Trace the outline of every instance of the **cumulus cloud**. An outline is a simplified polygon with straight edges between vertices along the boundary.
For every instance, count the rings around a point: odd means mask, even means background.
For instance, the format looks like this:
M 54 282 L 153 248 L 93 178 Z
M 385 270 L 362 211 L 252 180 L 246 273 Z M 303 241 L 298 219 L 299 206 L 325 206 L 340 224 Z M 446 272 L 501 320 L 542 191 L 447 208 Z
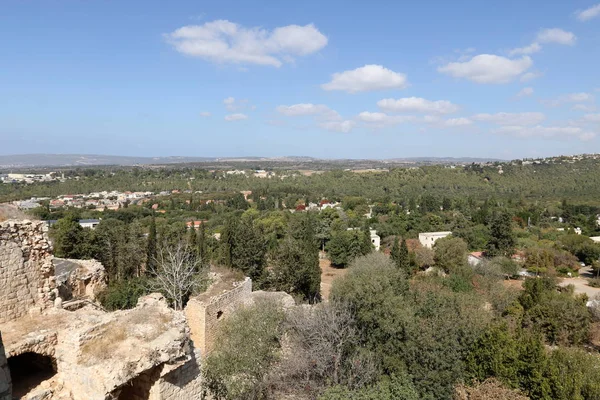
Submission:
M 498 84 L 510 82 L 527 71 L 533 64 L 532 59 L 528 56 L 516 59 L 510 59 L 505 57 L 489 54 L 482 54 L 476 56 L 465 62 L 453 62 L 438 68 L 439 72 L 444 73 L 457 78 L 465 78 L 477 83 L 492 84 Z
M 301 103 L 299 104 L 294 104 L 290 106 L 281 105 L 276 108 L 277 112 L 288 117 L 300 117 L 308 115 L 327 120 L 341 120 L 342 118 L 338 112 L 328 107 L 324 104 Z
M 516 96 L 519 97 L 525 97 L 530 96 L 534 93 L 534 89 L 531 87 L 526 87 L 524 88 L 518 92 Z
M 576 111 L 591 112 L 596 110 L 596 106 L 591 104 L 577 104 L 572 107 L 572 110 Z
M 443 122 L 443 125 L 447 127 L 462 127 L 470 125 L 474 124 L 473 123 L 473 121 L 467 118 L 461 117 L 457 118 L 454 118 L 448 119 Z
M 314 117 L 318 127 L 333 132 L 337 132 L 348 133 L 353 129 L 356 123 L 351 120 L 343 120 L 342 116 L 336 111 L 323 104 L 301 103 L 300 104 L 288 105 L 281 105 L 276 107 L 276 111 L 284 116 L 293 117 L 309 116 Z
M 321 85 L 322 89 L 329 91 L 338 90 L 350 93 L 391 89 L 401 89 L 407 87 L 407 78 L 405 74 L 395 72 L 380 65 L 366 65 L 356 69 L 333 74 L 331 82 Z
M 369 112 L 365 111 L 360 113 L 357 117 L 360 121 L 364 122 L 373 127 L 382 128 L 388 126 L 396 125 L 402 123 L 415 121 L 417 119 L 413 116 L 392 116 L 384 113 L 378 112 Z
M 388 112 L 414 112 L 421 113 L 444 114 L 454 113 L 459 110 L 459 106 L 446 100 L 432 101 L 423 98 L 411 97 L 406 98 L 394 99 L 393 98 L 383 99 L 377 102 L 378 107 Z
M 545 119 L 545 115 L 540 112 L 533 112 L 513 113 L 499 112 L 501 113 L 491 114 L 483 113 L 474 115 L 470 118 L 476 121 L 498 124 L 499 125 L 537 125 Z
M 595 5 L 584 10 L 578 11 L 576 13 L 577 18 L 581 21 L 586 21 L 594 18 L 600 16 L 600 3 Z
M 240 113 L 233 113 L 235 114 L 231 114 L 227 115 L 224 117 L 225 121 L 233 121 L 244 120 L 248 118 L 248 116 L 244 114 Z
M 256 107 L 250 104 L 248 100 L 246 99 L 236 99 L 233 97 L 229 97 L 225 99 L 224 98 L 223 102 L 227 110 L 232 112 L 235 111 L 245 110 L 247 109 L 254 110 Z
M 542 126 L 538 125 L 536 126 L 504 126 L 493 131 L 493 133 L 509 135 L 521 138 L 537 138 L 553 139 L 566 140 L 574 138 L 584 141 L 590 140 L 596 137 L 596 133 L 585 130 L 579 127 Z
M 572 32 L 568 32 L 558 28 L 553 28 L 551 29 L 545 29 L 540 31 L 537 36 L 537 40 L 542 43 L 554 43 L 573 46 L 576 42 L 576 36 Z
M 276 107 L 276 111 L 283 115 L 288 116 L 320 116 L 329 119 L 341 119 L 338 113 L 327 106 L 322 104 L 300 103 L 301 104 L 289 105 L 291 106 L 281 105 Z
M 535 42 L 530 45 L 525 47 L 512 49 L 508 54 L 512 56 L 517 55 L 526 55 L 535 53 L 539 52 L 542 48 L 537 42 Z
M 292 62 L 296 56 L 303 56 L 319 51 L 327 45 L 328 39 L 312 24 L 303 26 L 291 25 L 276 28 L 271 31 L 258 27 L 247 28 L 227 20 L 216 20 L 202 25 L 191 25 L 185 26 L 165 35 L 166 40 L 180 53 L 218 63 L 251 64 L 265 65 L 279 67 L 285 62 Z
M 204 112 L 200 112 L 199 115 L 202 117 L 210 117 L 211 115 L 211 113 L 206 111 L 202 111 Z
M 319 123 L 319 127 L 329 131 L 334 132 L 349 133 L 354 127 L 356 123 L 351 120 L 345 120 L 341 121 L 327 121 Z
M 541 72 L 537 71 L 533 72 L 528 72 L 522 75 L 521 74 L 520 81 L 523 82 L 527 82 L 542 76 L 543 75 Z
M 596 98 L 592 94 L 584 92 L 580 92 L 578 93 L 572 93 L 563 95 L 558 97 L 554 99 L 546 100 L 542 100 L 541 102 L 546 105 L 552 107 L 557 107 L 569 103 L 575 103 L 592 102 Z
M 583 119 L 586 121 L 591 122 L 600 122 L 600 114 L 596 113 L 597 114 L 588 114 L 584 115 Z

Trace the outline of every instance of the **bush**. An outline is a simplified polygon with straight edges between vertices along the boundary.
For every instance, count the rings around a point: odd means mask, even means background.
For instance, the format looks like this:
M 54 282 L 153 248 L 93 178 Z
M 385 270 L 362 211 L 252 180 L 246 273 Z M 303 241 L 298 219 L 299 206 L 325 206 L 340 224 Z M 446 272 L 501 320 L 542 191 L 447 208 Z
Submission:
M 284 314 L 280 307 L 277 303 L 265 300 L 256 303 L 252 306 L 240 309 L 222 323 L 218 331 L 214 347 L 205 359 L 203 371 L 207 386 L 215 399 L 256 399 L 263 398 L 266 391 L 265 378 L 272 365 L 276 360 L 283 328 Z
M 318 400 L 418 400 L 420 397 L 409 377 L 405 375 L 394 375 L 389 379 L 385 379 L 374 386 L 353 391 L 341 386 L 338 386 L 328 389 Z
M 110 284 L 105 290 L 98 295 L 98 299 L 104 308 L 110 311 L 128 309 L 135 307 L 139 298 L 149 293 L 147 278 L 133 278 L 126 280 L 118 281 Z

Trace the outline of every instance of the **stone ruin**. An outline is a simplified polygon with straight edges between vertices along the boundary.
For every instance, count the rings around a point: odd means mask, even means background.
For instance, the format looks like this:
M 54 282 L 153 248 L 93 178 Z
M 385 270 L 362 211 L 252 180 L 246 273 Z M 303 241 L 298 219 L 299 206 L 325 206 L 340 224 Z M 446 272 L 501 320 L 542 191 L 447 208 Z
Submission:
M 192 298 L 183 312 L 173 311 L 160 293 L 140 298 L 137 306 L 130 310 L 106 312 L 94 302 L 98 293 L 105 288 L 106 280 L 103 266 L 95 260 L 70 260 L 53 258 L 45 227 L 42 222 L 20 221 L 7 221 L 0 224 L 0 349 L 0 400 L 24 399 L 65 400 L 147 400 L 198 399 L 204 396 L 201 371 L 201 358 L 211 350 L 219 324 L 237 308 L 252 303 L 260 297 L 272 297 L 288 307 L 294 304 L 293 298 L 285 293 L 252 292 L 252 282 L 248 277 L 242 280 L 213 273 L 213 282 L 207 292 Z

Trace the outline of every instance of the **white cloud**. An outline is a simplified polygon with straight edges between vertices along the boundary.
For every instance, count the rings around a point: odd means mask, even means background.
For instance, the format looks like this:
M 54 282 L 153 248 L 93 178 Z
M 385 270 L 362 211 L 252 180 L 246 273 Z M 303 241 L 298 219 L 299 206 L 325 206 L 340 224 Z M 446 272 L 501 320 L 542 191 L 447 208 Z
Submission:
M 423 98 L 411 97 L 406 98 L 394 99 L 390 98 L 381 100 L 377 102 L 378 107 L 389 112 L 413 112 L 422 113 L 445 114 L 453 113 L 459 110 L 459 106 L 446 100 L 432 101 Z
M 248 118 L 248 116 L 244 114 L 240 113 L 233 113 L 235 114 L 231 114 L 227 115 L 224 117 L 225 121 L 233 121 L 244 120 Z
M 499 112 L 501 113 L 491 114 L 484 113 L 473 115 L 471 119 L 482 122 L 492 123 L 502 125 L 537 125 L 545 119 L 545 114 L 538 112 L 533 112 L 513 113 Z
M 592 94 L 584 92 L 580 92 L 578 93 L 573 93 L 562 95 L 555 99 L 549 100 L 542 100 L 541 102 L 546 105 L 551 107 L 555 107 L 560 106 L 567 103 L 573 103 L 592 102 L 596 98 Z
M 461 117 L 459 118 L 454 118 L 448 119 L 444 121 L 444 126 L 449 127 L 461 127 L 471 125 L 473 124 L 473 121 L 467 118 Z
M 248 109 L 253 110 L 257 107 L 251 105 L 247 99 L 237 99 L 237 100 L 233 97 L 229 97 L 223 100 L 225 107 L 228 111 L 236 111 Z
M 572 32 L 568 32 L 558 28 L 553 28 L 551 29 L 545 29 L 540 31 L 537 36 L 537 40 L 542 43 L 554 43 L 573 46 L 576 41 L 576 36 Z
M 354 127 L 357 122 L 350 120 L 343 120 L 342 116 L 336 111 L 323 104 L 301 103 L 300 104 L 290 105 L 291 106 L 281 105 L 276 107 L 276 111 L 281 114 L 288 117 L 313 116 L 318 127 L 333 132 L 349 133 Z
M 510 56 L 519 55 L 524 55 L 531 54 L 539 52 L 542 48 L 537 42 L 534 42 L 530 45 L 525 47 L 512 49 L 509 53 Z
M 532 60 L 528 55 L 518 59 L 511 59 L 500 56 L 488 54 L 482 54 L 476 56 L 465 62 L 453 62 L 438 68 L 439 72 L 447 74 L 457 78 L 466 78 L 477 83 L 495 84 L 506 83 L 510 82 L 528 70 L 533 64 Z
M 415 121 L 417 119 L 413 116 L 392 116 L 384 113 L 378 112 L 369 112 L 365 111 L 360 113 L 357 118 L 361 121 L 367 123 L 372 126 L 381 128 L 387 126 L 395 125 L 407 122 Z
M 211 115 L 211 113 L 206 111 L 202 111 L 204 112 L 200 112 L 199 115 L 202 117 L 210 117 Z
M 334 132 L 349 133 L 354 127 L 356 123 L 350 120 L 346 120 L 342 121 L 327 121 L 319 123 L 319 127 L 329 131 Z
M 542 76 L 543 75 L 541 72 L 537 71 L 533 72 L 528 72 L 522 75 L 520 79 L 521 82 L 527 82 Z
M 281 105 L 276 107 L 276 111 L 286 116 L 322 116 L 330 119 L 334 119 L 341 118 L 337 112 L 331 109 L 327 106 L 322 104 L 300 103 L 301 104 L 289 105 L 291 106 Z
M 530 127 L 522 126 L 506 126 L 493 130 L 493 133 L 509 135 L 522 138 L 529 138 L 536 137 L 550 139 L 561 139 L 565 140 L 575 138 L 585 141 L 593 139 L 596 135 L 596 133 L 585 130 L 579 127 L 544 126 L 538 125 Z
M 600 122 L 600 114 L 596 113 L 598 114 L 588 114 L 584 115 L 583 119 L 586 121 L 591 122 Z
M 312 24 L 303 26 L 291 25 L 276 28 L 271 31 L 258 27 L 247 28 L 227 20 L 216 20 L 202 25 L 191 25 L 185 26 L 165 35 L 166 40 L 180 53 L 218 63 L 252 64 L 265 65 L 279 67 L 285 62 L 293 61 L 293 56 L 304 56 L 318 51 L 327 45 L 328 39 Z
M 389 89 L 401 89 L 407 87 L 407 78 L 405 74 L 395 72 L 380 65 L 365 65 L 365 66 L 352 70 L 345 71 L 340 73 L 333 73 L 331 82 L 321 85 L 322 89 L 329 91 L 336 90 L 344 91 L 351 93 Z
M 571 109 L 575 111 L 578 111 L 591 112 L 596 110 L 596 106 L 595 105 L 587 104 L 575 104 Z
M 524 88 L 518 92 L 516 96 L 519 97 L 523 97 L 530 96 L 534 93 L 534 89 L 531 87 L 526 87 Z
M 581 21 L 586 21 L 593 18 L 600 16 L 600 3 L 581 11 L 576 12 L 576 14 L 577 18 Z

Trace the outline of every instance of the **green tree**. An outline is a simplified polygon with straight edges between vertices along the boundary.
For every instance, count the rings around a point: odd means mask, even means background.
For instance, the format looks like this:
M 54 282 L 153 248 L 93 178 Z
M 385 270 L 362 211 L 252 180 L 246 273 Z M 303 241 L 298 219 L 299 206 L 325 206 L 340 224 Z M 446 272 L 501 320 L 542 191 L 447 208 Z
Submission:
M 288 292 L 302 295 L 303 299 L 312 303 L 320 299 L 321 270 L 319 264 L 318 243 L 315 237 L 314 228 L 314 224 L 310 214 L 306 213 L 300 220 L 293 224 L 287 236 L 281 244 L 277 253 L 277 265 L 273 268 L 276 286 L 281 290 Z
M 157 236 L 155 216 L 151 216 L 147 240 L 146 257 L 146 269 L 154 269 L 156 266 L 156 262 L 155 262 L 157 254 Z
M 497 212 L 494 216 L 491 222 L 490 229 L 490 233 L 491 237 L 487 246 L 487 254 L 492 257 L 499 256 L 511 257 L 513 255 L 516 242 L 514 234 L 512 230 L 512 220 L 511 215 L 507 212 Z
M 463 271 L 467 263 L 467 245 L 465 241 L 459 238 L 453 237 L 448 237 L 437 240 L 434 247 L 434 257 L 436 266 L 442 269 L 447 273 L 459 273 Z
M 399 255 L 397 263 L 398 268 L 406 272 L 407 275 L 410 275 L 412 271 L 407 243 L 406 244 L 406 240 L 402 240 L 402 242 L 399 251 Z
M 58 220 L 52 227 L 50 231 L 50 236 L 52 237 L 54 246 L 54 253 L 57 257 L 68 258 L 79 258 L 81 255 L 81 249 L 84 232 L 82 227 L 78 223 L 77 219 L 72 216 L 67 216 Z

